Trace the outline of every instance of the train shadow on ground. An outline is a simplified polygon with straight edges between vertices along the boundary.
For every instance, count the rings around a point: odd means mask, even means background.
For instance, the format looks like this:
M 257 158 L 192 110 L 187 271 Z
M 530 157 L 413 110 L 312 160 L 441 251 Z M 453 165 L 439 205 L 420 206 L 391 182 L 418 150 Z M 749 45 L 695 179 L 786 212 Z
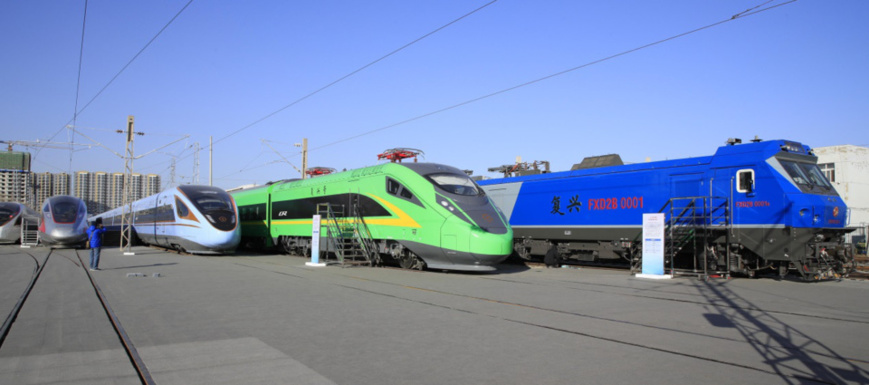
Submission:
M 788 383 L 814 382 L 835 384 L 842 383 L 869 383 L 869 373 L 815 338 L 799 330 L 787 322 L 773 314 L 762 310 L 750 300 L 735 293 L 724 283 L 699 281 L 697 285 L 702 295 L 707 298 L 709 312 L 704 315 L 713 327 L 733 328 L 741 334 L 773 372 L 779 375 Z

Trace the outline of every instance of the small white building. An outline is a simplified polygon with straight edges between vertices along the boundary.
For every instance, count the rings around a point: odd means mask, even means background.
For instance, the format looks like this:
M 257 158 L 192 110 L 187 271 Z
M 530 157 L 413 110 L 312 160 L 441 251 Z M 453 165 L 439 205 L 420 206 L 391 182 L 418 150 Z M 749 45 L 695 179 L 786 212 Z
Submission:
M 848 206 L 850 213 L 850 227 L 859 227 L 852 235 L 866 235 L 869 224 L 869 148 L 852 145 L 833 146 L 814 148 L 813 150 L 818 159 L 819 166 Z

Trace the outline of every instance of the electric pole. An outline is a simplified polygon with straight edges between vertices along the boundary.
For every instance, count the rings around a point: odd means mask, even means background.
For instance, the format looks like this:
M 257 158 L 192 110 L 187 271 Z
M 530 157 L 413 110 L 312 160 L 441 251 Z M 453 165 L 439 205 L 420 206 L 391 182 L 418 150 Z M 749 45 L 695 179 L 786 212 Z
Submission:
M 307 138 L 303 138 L 303 143 L 302 164 L 302 175 L 303 179 L 306 177 L 307 173 L 307 168 L 308 146 L 308 140 Z
M 126 131 L 118 130 L 117 133 L 126 133 L 126 148 L 124 186 L 124 205 L 127 210 L 123 210 L 120 248 L 124 255 L 136 255 L 131 250 L 131 238 L 134 215 L 132 211 L 132 182 L 134 151 L 134 135 L 143 135 L 143 133 L 136 133 L 134 129 L 134 116 L 130 115 L 127 120 L 127 124 Z
M 199 142 L 194 142 L 194 167 L 192 180 L 191 184 L 195 185 L 199 185 L 199 170 L 200 166 L 199 157 L 199 150 L 200 152 Z
M 307 170 L 307 159 L 308 139 L 303 137 L 303 141 L 301 145 L 297 143 L 294 144 L 295 147 L 302 147 L 302 163 L 301 178 L 306 180 Z

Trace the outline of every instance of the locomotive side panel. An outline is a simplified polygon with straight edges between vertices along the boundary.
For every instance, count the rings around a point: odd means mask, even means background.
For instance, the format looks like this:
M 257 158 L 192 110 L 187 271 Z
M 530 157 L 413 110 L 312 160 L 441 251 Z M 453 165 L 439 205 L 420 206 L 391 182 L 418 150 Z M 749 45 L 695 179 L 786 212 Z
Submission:
M 808 147 L 794 142 L 777 140 L 720 147 L 714 156 L 588 169 L 510 178 L 486 180 L 479 182 L 508 213 L 515 234 L 514 247 L 520 257 L 541 256 L 555 248 L 562 258 L 589 261 L 629 256 L 639 252 L 636 242 L 640 234 L 643 213 L 663 212 L 673 226 L 690 226 L 704 229 L 701 237 L 699 233 L 683 232 L 679 237 L 699 240 L 707 249 L 696 248 L 690 243 L 677 247 L 675 253 L 687 259 L 681 266 L 701 266 L 707 262 L 714 266 L 752 275 L 758 270 L 797 271 L 805 278 L 827 277 L 845 273 L 849 262 L 843 236 L 847 231 L 847 207 L 817 167 L 816 160 Z M 731 252 L 730 267 L 724 265 Z

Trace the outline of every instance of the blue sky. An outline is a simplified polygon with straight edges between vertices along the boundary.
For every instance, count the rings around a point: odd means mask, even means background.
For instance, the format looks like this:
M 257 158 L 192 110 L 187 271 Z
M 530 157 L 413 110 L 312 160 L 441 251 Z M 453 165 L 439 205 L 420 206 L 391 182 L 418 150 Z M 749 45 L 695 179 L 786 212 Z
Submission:
M 644 1 L 497 1 L 335 84 L 283 110 L 288 105 L 484 5 L 490 1 L 193 1 L 133 62 L 129 62 L 189 1 L 89 1 L 82 49 L 83 0 L 5 1 L 0 6 L 0 140 L 70 142 L 70 132 L 64 128 L 73 118 L 79 83 L 76 130 L 118 153 L 124 153 L 123 136 L 112 131 L 124 128 L 128 114 L 136 118 L 136 154 L 143 154 L 189 135 L 183 140 L 135 161 L 135 172 L 163 174 L 164 185 L 169 183 L 171 158 L 176 158 L 176 184 L 193 181 L 193 144 L 199 142 L 200 183 L 209 183 L 208 139 L 214 137 L 213 185 L 225 188 L 300 176 L 284 159 L 301 168 L 301 153 L 293 144 L 309 138 L 309 165 L 348 169 L 378 164 L 377 154 L 388 148 L 409 147 L 425 151 L 424 161 L 442 163 L 494 177 L 486 168 L 512 163 L 518 155 L 525 161 L 548 160 L 554 171 L 567 169 L 587 156 L 619 153 L 626 163 L 709 155 L 729 137 L 797 140 L 814 147 L 845 144 L 869 146 L 869 0 L 800 0 L 435 114 L 431 113 L 715 23 L 766 2 L 762 0 Z M 103 147 L 63 149 L 15 147 L 33 153 L 33 172 L 123 171 L 124 161 Z M 93 143 L 77 133 L 75 143 Z M 787 2 L 774 0 L 761 8 Z

